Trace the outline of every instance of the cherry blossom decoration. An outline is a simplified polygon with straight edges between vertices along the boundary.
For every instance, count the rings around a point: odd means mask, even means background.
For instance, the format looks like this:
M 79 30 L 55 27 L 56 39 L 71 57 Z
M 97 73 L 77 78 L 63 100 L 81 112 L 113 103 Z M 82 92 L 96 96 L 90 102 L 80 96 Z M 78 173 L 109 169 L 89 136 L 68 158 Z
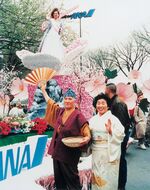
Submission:
M 144 93 L 144 97 L 148 99 L 149 103 L 150 101 L 150 79 L 148 80 L 147 80 L 143 83 L 142 92 Z
M 96 76 L 92 76 L 91 80 L 85 83 L 84 85 L 85 89 L 90 95 L 90 96 L 94 97 L 100 93 L 105 91 L 106 84 L 105 83 L 106 77 L 104 76 L 102 71 L 100 71 Z
M 4 94 L 3 92 L 0 92 L 0 117 L 7 115 L 9 108 L 9 96 Z
M 11 88 L 11 94 L 14 95 L 15 99 L 14 97 L 14 101 L 23 100 L 28 99 L 28 91 L 27 86 L 28 86 L 23 79 L 21 80 L 20 78 L 16 78 L 12 83 Z
M 35 86 L 28 84 L 28 106 L 27 106 L 29 111 L 30 107 L 31 108 L 34 98 L 34 95 L 37 88 L 37 86 Z
M 133 70 L 128 73 L 128 78 L 133 85 L 135 83 L 139 86 L 143 85 L 141 83 L 141 81 L 142 75 L 140 71 L 136 70 Z
M 66 92 L 68 88 L 72 88 L 75 92 L 77 96 L 77 100 L 76 103 L 77 103 L 79 108 L 83 114 L 86 118 L 86 119 L 90 119 L 92 117 L 94 109 L 93 111 L 93 108 L 92 103 L 93 99 L 85 90 L 84 86 L 80 85 L 79 81 L 77 77 L 73 75 L 72 76 L 62 75 L 58 75 L 53 78 L 57 81 L 58 85 L 62 88 L 63 93 L 65 93 Z M 88 110 L 87 108 L 88 106 Z
M 132 85 L 130 85 L 122 83 L 118 83 L 117 86 L 117 93 L 120 99 L 126 103 L 128 107 L 128 109 L 132 109 L 134 108 L 136 104 L 137 96 L 134 92 Z

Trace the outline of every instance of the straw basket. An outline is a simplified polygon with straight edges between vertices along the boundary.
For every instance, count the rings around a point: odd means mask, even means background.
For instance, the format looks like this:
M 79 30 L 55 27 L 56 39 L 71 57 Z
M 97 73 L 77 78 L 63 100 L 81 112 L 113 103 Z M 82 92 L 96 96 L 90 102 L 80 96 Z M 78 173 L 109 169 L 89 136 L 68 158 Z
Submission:
M 66 146 L 71 147 L 80 147 L 81 146 L 80 143 L 82 142 L 83 138 L 82 136 L 79 136 L 75 137 L 71 137 L 63 138 L 62 141 Z

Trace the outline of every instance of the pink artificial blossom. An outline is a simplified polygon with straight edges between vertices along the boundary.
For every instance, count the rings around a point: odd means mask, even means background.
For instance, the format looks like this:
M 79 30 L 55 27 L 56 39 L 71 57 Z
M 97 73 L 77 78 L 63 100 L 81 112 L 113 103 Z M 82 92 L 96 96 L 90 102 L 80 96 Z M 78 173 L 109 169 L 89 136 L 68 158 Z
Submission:
M 11 90 L 11 94 L 15 96 L 15 99 L 13 100 L 20 100 L 27 99 L 28 97 L 28 93 L 27 86 L 28 86 L 22 78 L 22 80 L 19 78 L 15 79 L 12 83 Z
M 136 104 L 137 96 L 133 89 L 132 85 L 130 85 L 122 83 L 118 83 L 117 86 L 117 93 L 120 99 L 126 103 L 128 107 L 128 109 L 132 109 L 134 108 Z
M 128 73 L 128 77 L 130 80 L 132 84 L 137 83 L 139 85 L 141 81 L 141 76 L 142 78 L 141 72 L 137 70 L 133 70 Z
M 86 82 L 84 86 L 85 86 L 85 90 L 90 94 L 90 96 L 94 97 L 100 93 L 105 91 L 105 86 L 106 88 L 105 82 L 106 78 L 103 74 L 101 70 L 97 76 L 93 76 L 88 82 Z

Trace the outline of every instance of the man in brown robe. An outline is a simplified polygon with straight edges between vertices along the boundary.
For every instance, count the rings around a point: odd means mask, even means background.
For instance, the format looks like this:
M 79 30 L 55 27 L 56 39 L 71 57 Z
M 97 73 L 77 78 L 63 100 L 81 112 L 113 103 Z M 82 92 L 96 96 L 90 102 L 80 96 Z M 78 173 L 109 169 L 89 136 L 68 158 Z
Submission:
M 52 99 L 50 99 L 46 91 L 45 90 L 45 85 L 41 85 L 41 89 L 47 103 L 46 115 L 45 118 L 49 125 L 53 127 L 54 131 L 50 147 L 48 153 L 52 156 L 53 160 L 54 174 L 56 189 L 59 190 L 81 190 L 81 187 L 78 172 L 78 168 L 77 168 L 80 156 L 81 156 L 81 150 L 79 147 L 75 148 L 73 148 L 66 146 L 62 143 L 62 138 L 73 136 L 80 136 L 82 135 L 84 137 L 81 146 L 87 145 L 91 138 L 90 131 L 87 120 L 85 118 L 79 110 L 75 108 L 75 100 L 76 96 L 74 92 L 70 89 L 64 94 L 64 108 L 59 107 Z

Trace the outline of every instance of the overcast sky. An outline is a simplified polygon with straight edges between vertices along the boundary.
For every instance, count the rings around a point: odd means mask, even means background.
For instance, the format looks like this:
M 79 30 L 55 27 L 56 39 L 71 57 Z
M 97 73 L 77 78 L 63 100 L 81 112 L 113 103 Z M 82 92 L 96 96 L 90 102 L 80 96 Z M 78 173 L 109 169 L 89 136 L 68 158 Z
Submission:
M 94 13 L 92 18 L 90 18 L 82 19 L 82 28 L 83 36 L 88 39 L 89 44 L 90 48 L 105 47 L 121 41 L 122 42 L 126 41 L 133 30 L 134 31 L 141 30 L 143 26 L 149 26 L 150 24 L 150 0 L 65 0 L 66 6 L 67 7 L 71 7 L 74 5 L 79 5 L 79 10 L 82 11 L 87 11 L 90 9 L 95 8 L 95 13 Z M 76 26 L 78 31 L 78 26 Z

